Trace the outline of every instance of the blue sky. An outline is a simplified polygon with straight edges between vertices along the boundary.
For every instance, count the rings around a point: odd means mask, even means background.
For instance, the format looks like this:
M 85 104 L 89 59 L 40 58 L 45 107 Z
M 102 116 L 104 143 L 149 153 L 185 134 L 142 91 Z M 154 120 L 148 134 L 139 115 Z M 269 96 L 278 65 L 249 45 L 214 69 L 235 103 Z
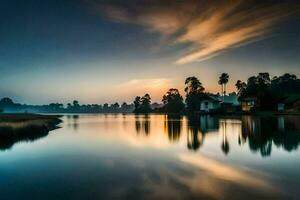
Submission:
M 219 88 L 217 84 L 219 73 L 226 72 L 230 74 L 229 90 L 233 91 L 236 80 L 240 79 L 245 80 L 250 76 L 257 73 L 267 71 L 272 75 L 278 75 L 288 72 L 300 76 L 299 64 L 300 40 L 300 24 L 297 3 L 291 7 L 276 3 L 264 5 L 257 4 L 251 4 L 252 8 L 239 2 L 224 6 L 221 2 L 214 5 L 198 4 L 199 10 L 190 10 L 197 1 L 185 1 L 185 3 L 168 4 L 168 0 L 164 1 L 128 1 L 124 2 L 114 1 L 77 0 L 73 1 L 35 1 L 31 0 L 27 1 L 3 0 L 0 6 L 0 97 L 9 96 L 20 102 L 42 104 L 56 101 L 65 103 L 77 99 L 83 103 L 100 103 L 120 101 L 130 102 L 137 95 L 142 95 L 147 92 L 151 94 L 154 101 L 160 101 L 163 94 L 168 88 L 176 87 L 183 91 L 185 78 L 189 76 L 196 76 L 200 79 L 207 91 L 218 92 Z M 194 11 L 194 16 L 185 15 L 188 11 Z M 217 9 L 211 9 L 217 5 Z

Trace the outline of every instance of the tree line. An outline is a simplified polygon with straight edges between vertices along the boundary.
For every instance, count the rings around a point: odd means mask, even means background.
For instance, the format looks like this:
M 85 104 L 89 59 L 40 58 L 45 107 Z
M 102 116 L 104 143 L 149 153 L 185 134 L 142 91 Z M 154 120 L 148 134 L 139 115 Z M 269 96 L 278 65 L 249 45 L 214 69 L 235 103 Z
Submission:
M 207 92 L 199 79 L 196 76 L 186 77 L 184 84 L 185 99 L 180 93 L 178 89 L 174 88 L 170 88 L 163 96 L 160 104 L 151 102 L 151 97 L 148 93 L 143 96 L 136 96 L 133 102 L 129 104 L 125 102 L 121 104 L 117 103 L 110 104 L 106 103 L 102 105 L 98 104 L 80 104 L 76 99 L 72 103 L 68 103 L 65 107 L 62 103 L 51 103 L 47 105 L 30 105 L 15 103 L 9 98 L 2 98 L 0 101 L 0 111 L 9 112 L 30 112 L 59 113 L 128 113 L 132 112 L 137 113 L 148 113 L 152 112 L 171 113 L 192 113 L 200 110 L 200 102 L 209 95 L 222 96 L 224 102 L 224 97 L 226 94 L 226 86 L 229 81 L 230 76 L 226 73 L 222 73 L 217 82 L 221 87 L 221 93 L 215 94 Z M 274 110 L 279 101 L 291 95 L 300 95 L 300 80 L 296 75 L 287 73 L 280 76 L 271 77 L 266 71 L 265 73 L 259 73 L 258 75 L 249 77 L 247 81 L 238 80 L 235 84 L 237 95 L 240 101 L 248 97 L 256 97 L 259 104 L 259 110 Z
M 31 105 L 16 103 L 11 99 L 6 97 L 7 98 L 2 98 L 0 101 L 0 109 L 5 112 L 18 112 L 25 113 L 23 112 L 34 113 L 38 113 L 36 112 L 45 113 L 117 113 L 121 112 L 124 113 L 128 113 L 133 112 L 134 108 L 134 104 L 128 104 L 125 102 L 120 105 L 118 102 L 112 104 L 104 103 L 103 105 L 95 104 L 81 104 L 76 100 L 75 99 L 72 103 L 68 103 L 65 107 L 63 103 L 51 103 L 47 105 Z
M 293 95 L 300 95 L 300 79 L 298 79 L 296 75 L 287 73 L 279 76 L 270 77 L 269 73 L 265 72 L 248 78 L 247 82 L 238 80 L 235 85 L 238 98 L 241 102 L 243 98 L 252 97 L 257 98 L 260 110 L 276 110 L 278 102 L 287 97 Z M 186 78 L 185 83 L 185 102 L 178 89 L 174 88 L 169 89 L 162 98 L 163 106 L 155 110 L 155 111 L 167 113 L 189 113 L 201 110 L 200 109 L 200 102 L 208 95 L 215 95 L 205 91 L 205 90 L 201 82 L 196 76 Z M 134 112 L 139 113 L 145 113 L 154 111 L 150 108 L 151 98 L 149 94 L 146 94 L 143 98 L 137 96 L 134 102 L 135 108 Z M 221 87 L 221 94 L 218 93 L 217 96 L 222 96 L 223 101 L 226 94 L 226 86 L 229 81 L 229 75 L 226 73 L 222 73 L 219 78 L 218 83 Z

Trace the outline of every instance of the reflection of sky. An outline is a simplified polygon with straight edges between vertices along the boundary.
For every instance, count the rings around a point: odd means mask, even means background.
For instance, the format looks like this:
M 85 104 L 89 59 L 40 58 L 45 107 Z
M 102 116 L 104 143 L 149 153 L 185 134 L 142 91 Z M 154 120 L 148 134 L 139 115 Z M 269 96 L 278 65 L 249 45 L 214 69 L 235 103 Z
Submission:
M 205 135 L 203 145 L 196 151 L 188 151 L 187 144 L 188 122 L 186 116 L 182 119 L 180 136 L 178 141 L 170 141 L 163 115 L 140 116 L 128 115 L 81 115 L 77 117 L 64 117 L 62 128 L 51 132 L 48 136 L 32 143 L 19 143 L 14 145 L 11 150 L 0 152 L 0 175 L 5 178 L 0 180 L 1 191 L 12 192 L 18 191 L 20 195 L 27 194 L 25 189 L 19 189 L 25 184 L 29 188 L 38 183 L 37 190 L 41 192 L 57 191 L 52 194 L 63 195 L 58 193 L 70 187 L 64 195 L 76 196 L 77 189 L 81 190 L 76 197 L 90 193 L 106 195 L 111 198 L 112 185 L 115 186 L 115 195 L 133 194 L 138 195 L 149 192 L 154 197 L 195 197 L 199 196 L 211 198 L 229 197 L 232 191 L 237 191 L 237 198 L 245 192 L 266 197 L 284 194 L 285 186 L 289 184 L 290 190 L 294 190 L 290 183 L 298 181 L 300 176 L 299 171 L 293 167 L 300 165 L 299 151 L 287 152 L 280 148 L 273 147 L 271 156 L 263 159 L 260 154 L 251 152 L 246 144 L 239 146 L 238 137 L 241 132 L 241 122 L 236 119 L 223 119 L 219 121 L 219 129 L 211 131 Z M 225 156 L 221 149 L 222 139 L 225 130 L 230 147 L 229 155 Z M 137 119 L 141 124 L 141 129 L 137 133 L 136 126 Z M 145 121 L 148 126 L 148 136 L 143 128 Z M 8 187 L 11 183 L 15 184 L 15 189 Z M 40 188 L 45 186 L 48 190 Z M 281 181 L 286 184 L 281 186 Z

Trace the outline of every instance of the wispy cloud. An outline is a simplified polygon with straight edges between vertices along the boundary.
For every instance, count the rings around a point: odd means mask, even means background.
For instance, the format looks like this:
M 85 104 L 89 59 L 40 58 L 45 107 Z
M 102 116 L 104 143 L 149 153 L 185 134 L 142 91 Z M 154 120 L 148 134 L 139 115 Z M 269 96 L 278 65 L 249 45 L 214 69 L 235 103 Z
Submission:
M 182 56 L 175 62 L 178 64 L 184 64 L 207 59 L 215 56 L 229 49 L 249 43 L 262 38 L 268 34 L 272 29 L 276 25 L 290 15 L 299 12 L 299 4 L 287 1 L 267 1 L 243 0 L 221 1 L 193 0 L 178 1 L 170 0 L 144 0 L 140 1 L 131 1 L 126 3 L 117 1 L 113 3 L 100 3 L 96 1 L 92 1 L 94 7 L 100 9 L 103 14 L 116 22 L 125 23 L 130 23 L 140 25 L 144 27 L 151 32 L 156 32 L 169 37 L 173 40 L 172 44 L 188 44 L 188 48 L 182 52 Z

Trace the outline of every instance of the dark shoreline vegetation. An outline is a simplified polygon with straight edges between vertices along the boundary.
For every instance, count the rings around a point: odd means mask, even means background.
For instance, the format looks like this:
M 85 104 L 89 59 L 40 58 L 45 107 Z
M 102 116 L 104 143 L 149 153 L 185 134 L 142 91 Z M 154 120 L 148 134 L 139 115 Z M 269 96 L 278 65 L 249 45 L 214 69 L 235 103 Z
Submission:
M 53 115 L 49 115 L 27 114 L 0 114 L 0 150 L 6 150 L 11 148 L 14 144 L 22 141 L 29 142 L 39 139 L 48 135 L 49 131 L 53 130 L 58 128 L 58 124 L 62 122 L 59 118 L 61 116 Z
M 7 113 L 154 113 L 177 114 L 201 114 L 234 115 L 251 114 L 256 115 L 289 114 L 300 115 L 300 79 L 295 75 L 287 73 L 281 76 L 271 78 L 269 74 L 265 72 L 248 78 L 247 82 L 238 80 L 235 85 L 237 91 L 227 94 L 226 87 L 229 81 L 229 75 L 223 72 L 215 83 L 221 85 L 221 93 L 214 94 L 206 91 L 204 87 L 198 78 L 193 76 L 185 79 L 185 100 L 177 88 L 170 88 L 162 97 L 162 103 L 152 103 L 150 94 L 135 97 L 133 103 L 129 103 L 123 102 L 121 105 L 117 102 L 109 105 L 108 102 L 102 105 L 98 104 L 81 104 L 76 100 L 70 103 L 65 106 L 61 103 L 51 103 L 48 105 L 31 105 L 16 103 L 11 99 L 6 97 L 0 100 L 0 111 Z

